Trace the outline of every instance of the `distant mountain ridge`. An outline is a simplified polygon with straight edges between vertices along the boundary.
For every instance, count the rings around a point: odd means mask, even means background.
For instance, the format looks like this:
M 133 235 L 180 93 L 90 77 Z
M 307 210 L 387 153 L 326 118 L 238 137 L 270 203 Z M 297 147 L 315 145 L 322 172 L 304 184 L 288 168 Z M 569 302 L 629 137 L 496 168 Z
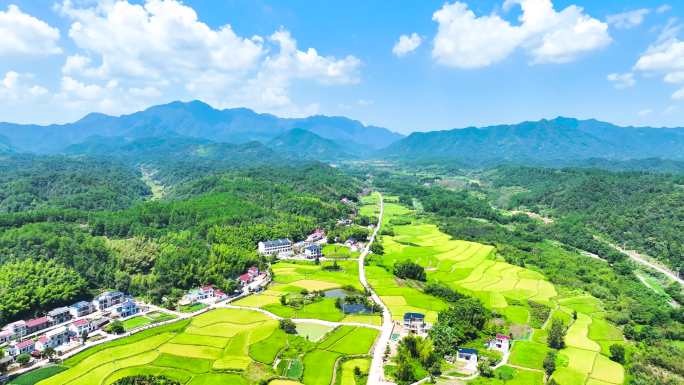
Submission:
M 356 157 L 351 153 L 355 150 L 346 151 L 343 144 L 322 137 L 310 131 L 299 128 L 295 128 L 281 135 L 266 143 L 268 147 L 280 153 L 289 153 L 293 155 L 304 159 L 327 160 L 333 160 L 346 159 Z
M 80 143 L 91 137 L 118 137 L 130 139 L 137 139 L 175 135 L 205 139 L 215 142 L 239 144 L 254 141 L 265 143 L 294 128 L 305 129 L 327 139 L 342 143 L 350 143 L 379 150 L 404 136 L 381 127 L 367 126 L 357 121 L 342 117 L 314 116 L 300 119 L 282 118 L 269 114 L 261 114 L 245 108 L 219 110 L 199 101 L 190 102 L 175 102 L 151 107 L 143 111 L 117 117 L 96 113 L 92 113 L 73 123 L 46 126 L 0 123 L 0 135 L 7 137 L 13 147 L 21 151 L 41 153 L 58 153 L 71 145 Z
M 684 160 L 684 128 L 621 127 L 596 120 L 582 120 L 560 117 L 555 119 L 509 125 L 502 125 L 479 128 L 471 127 L 452 130 L 414 133 L 392 144 L 381 152 L 381 156 L 397 159 L 412 160 L 456 160 L 472 163 L 484 164 L 494 162 L 532 163 L 600 158 L 623 161 L 633 159 L 655 158 L 679 160 Z

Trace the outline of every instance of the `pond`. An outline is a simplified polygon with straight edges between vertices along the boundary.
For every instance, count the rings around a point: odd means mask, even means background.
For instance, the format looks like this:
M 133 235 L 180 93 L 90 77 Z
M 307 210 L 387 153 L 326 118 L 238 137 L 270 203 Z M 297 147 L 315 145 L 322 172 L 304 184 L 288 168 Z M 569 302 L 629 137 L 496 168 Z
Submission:
M 351 292 L 343 289 L 330 289 L 332 290 L 327 290 L 324 292 L 324 296 L 328 298 L 345 298 L 354 294 L 354 293 Z
M 367 314 L 372 312 L 364 304 L 352 303 L 342 303 L 342 309 L 343 313 L 348 314 Z M 327 290 L 323 293 L 325 297 L 330 298 L 338 298 L 342 299 L 359 294 L 354 292 L 342 289 L 330 289 L 332 290 Z
M 343 313 L 348 314 L 369 314 L 372 312 L 363 304 L 342 304 L 342 309 Z

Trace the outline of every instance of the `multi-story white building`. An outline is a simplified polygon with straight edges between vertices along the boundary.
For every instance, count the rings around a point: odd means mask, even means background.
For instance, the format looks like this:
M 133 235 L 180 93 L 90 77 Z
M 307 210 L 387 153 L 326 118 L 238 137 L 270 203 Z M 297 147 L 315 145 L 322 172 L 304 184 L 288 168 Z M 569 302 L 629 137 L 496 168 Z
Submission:
M 506 335 L 500 334 L 497 333 L 494 339 L 489 342 L 489 348 L 495 350 L 505 353 L 510 349 L 510 337 Z
M 277 240 L 262 241 L 258 243 L 258 250 L 261 255 L 268 255 L 291 254 L 292 250 L 293 243 L 288 239 L 279 239 Z
M 43 351 L 47 348 L 56 348 L 60 346 L 69 342 L 70 333 L 68 327 L 60 327 L 55 329 L 54 329 L 47 332 L 39 338 L 35 345 L 35 350 Z
M 93 313 L 95 309 L 91 302 L 84 301 L 80 301 L 70 306 L 69 310 L 73 318 L 78 318 Z
M 139 312 L 139 308 L 133 299 L 127 297 L 127 299 L 113 307 L 112 315 L 116 317 L 122 317 L 122 318 L 130 316 Z
M 11 333 L 10 339 L 19 339 L 23 337 L 28 334 L 28 330 L 26 326 L 26 322 L 22 320 L 8 324 L 2 329 Z
M 73 336 L 80 337 L 85 332 L 89 333 L 94 330 L 94 325 L 90 320 L 84 319 L 80 319 L 73 322 L 69 325 L 69 330 Z
M 8 354 L 12 356 L 17 356 L 21 354 L 29 354 L 35 350 L 35 343 L 32 339 L 28 339 L 23 341 L 10 344 L 7 350 Z
M 125 296 L 122 292 L 116 291 L 108 291 L 101 294 L 94 299 L 93 303 L 97 310 L 101 311 L 109 308 L 121 303 L 125 300 Z
M 67 307 L 62 307 L 51 310 L 47 315 L 52 319 L 52 324 L 55 325 L 63 323 L 68 321 L 71 317 L 70 309 Z
M 321 246 L 317 244 L 310 244 L 304 248 L 304 253 L 307 258 L 311 259 L 324 256 L 323 255 Z
M 404 314 L 403 320 L 403 324 L 404 328 L 410 332 L 419 333 L 423 333 L 427 331 L 429 325 L 425 321 L 425 314 L 409 312 Z

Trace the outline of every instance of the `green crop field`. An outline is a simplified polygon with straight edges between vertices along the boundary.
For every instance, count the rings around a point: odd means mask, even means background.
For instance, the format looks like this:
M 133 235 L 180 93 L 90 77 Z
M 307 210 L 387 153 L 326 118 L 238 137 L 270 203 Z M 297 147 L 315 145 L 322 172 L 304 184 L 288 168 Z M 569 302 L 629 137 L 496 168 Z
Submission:
M 341 365 L 341 369 L 340 380 L 339 385 L 366 385 L 361 383 L 357 383 L 354 374 L 354 368 L 358 367 L 362 373 L 368 373 L 370 365 L 370 359 L 352 359 L 346 361 Z
M 298 323 L 296 327 L 297 329 L 297 333 L 307 339 L 313 342 L 317 342 L 325 335 L 333 329 L 333 327 L 312 323 Z
M 610 344 L 623 341 L 620 330 L 603 319 L 605 313 L 600 300 L 589 295 L 577 295 L 570 297 L 560 297 L 553 284 L 538 272 L 496 260 L 494 247 L 471 242 L 452 239 L 436 226 L 414 215 L 413 211 L 397 203 L 391 196 L 386 200 L 383 226 L 390 227 L 394 235 L 381 236 L 385 254 L 381 257 L 374 257 L 367 269 L 368 280 L 391 311 L 393 319 L 400 320 L 405 312 L 425 313 L 427 322 L 435 323 L 438 312 L 449 305 L 441 300 L 425 294 L 414 284 L 397 279 L 391 272 L 394 262 L 410 260 L 424 267 L 429 281 L 438 281 L 466 294 L 479 298 L 485 305 L 502 315 L 509 323 L 531 326 L 529 300 L 555 307 L 553 317 L 561 318 L 569 327 L 566 339 L 567 348 L 561 351 L 569 366 L 560 368 L 554 378 L 561 385 L 583 384 L 590 381 L 597 385 L 602 383 L 619 384 L 624 380 L 624 368 L 606 358 Z M 515 340 L 509 361 L 513 365 L 537 370 L 542 369 L 543 359 L 549 349 L 546 345 L 546 330 L 532 329 L 531 340 Z M 543 383 L 543 378 L 535 371 L 515 370 L 513 379 L 505 383 Z M 376 213 L 377 197 L 364 199 L 363 213 Z M 481 380 L 488 384 L 504 383 L 499 380 Z M 577 320 L 573 321 L 572 312 L 577 311 Z
M 67 369 L 67 368 L 63 366 L 56 365 L 37 369 L 24 374 L 12 380 L 8 385 L 32 385 L 36 384 L 42 380 L 49 377 L 53 376 Z
M 308 340 L 298 335 L 288 335 L 279 329 L 277 321 L 262 313 L 250 310 L 223 308 L 207 312 L 190 319 L 146 330 L 128 337 L 102 344 L 78 354 L 65 361 L 65 366 L 36 371 L 21 378 L 19 384 L 62 385 L 108 385 L 123 377 L 140 374 L 164 375 L 187 385 L 200 384 L 248 384 L 275 375 L 269 366 L 286 346 L 306 345 L 302 360 L 290 358 L 285 369 L 287 377 L 298 379 L 302 378 L 305 385 L 329 384 L 337 359 L 349 355 L 367 354 L 378 335 L 378 330 L 360 327 L 330 328 L 312 324 L 303 324 L 299 327 Z M 255 372 L 262 373 L 260 378 L 252 377 Z M 320 343 L 310 342 L 325 337 Z

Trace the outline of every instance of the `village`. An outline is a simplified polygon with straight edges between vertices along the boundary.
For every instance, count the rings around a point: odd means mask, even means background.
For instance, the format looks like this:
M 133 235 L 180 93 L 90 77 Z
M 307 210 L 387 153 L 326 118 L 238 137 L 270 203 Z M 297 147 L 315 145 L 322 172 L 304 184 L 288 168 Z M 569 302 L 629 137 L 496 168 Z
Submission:
M 213 305 L 238 299 L 255 292 L 262 291 L 271 280 L 268 271 L 260 271 L 257 266 L 252 266 L 237 279 L 239 289 L 231 293 L 226 293 L 221 289 L 209 284 L 188 290 L 177 302 L 177 309 L 187 309 L 186 313 L 169 309 L 162 308 L 118 291 L 104 291 L 91 300 L 82 300 L 70 305 L 56 308 L 39 317 L 26 320 L 20 320 L 7 324 L 0 329 L 0 350 L 6 353 L 0 359 L 0 368 L 5 368 L 10 375 L 27 371 L 57 358 L 63 358 L 72 355 L 98 343 L 111 340 L 123 336 L 122 331 L 128 335 L 158 323 L 152 322 L 128 329 L 110 329 L 113 322 L 137 324 L 134 319 L 156 315 L 160 321 L 167 321 L 190 316 L 208 310 Z M 317 229 L 304 240 L 295 243 L 288 239 L 264 240 L 257 243 L 257 253 L 262 256 L 271 256 L 281 259 L 309 260 L 324 259 L 323 248 L 328 242 L 324 229 Z M 362 249 L 363 244 L 349 238 L 342 246 L 354 251 Z M 341 219 L 340 224 L 344 226 L 348 225 Z

